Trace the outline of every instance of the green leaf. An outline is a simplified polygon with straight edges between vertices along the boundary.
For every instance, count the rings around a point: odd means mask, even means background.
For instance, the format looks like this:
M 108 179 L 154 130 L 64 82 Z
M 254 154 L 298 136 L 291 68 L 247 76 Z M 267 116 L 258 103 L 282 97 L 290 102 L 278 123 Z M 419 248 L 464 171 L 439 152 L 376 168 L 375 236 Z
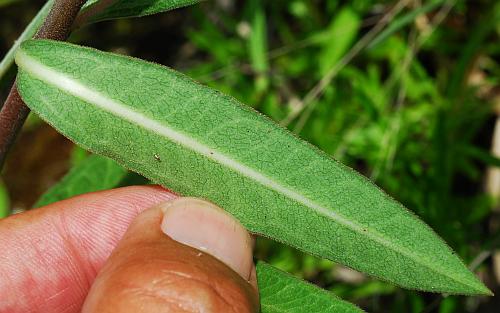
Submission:
M 408 288 L 462 294 L 490 294 L 488 290 L 432 230 L 368 180 L 307 143 L 300 140 L 270 120 L 232 98 L 196 83 L 184 75 L 162 66 L 135 59 L 59 42 L 30 40 L 23 44 L 15 57 L 20 69 L 18 84 L 21 95 L 30 108 L 65 135 L 88 150 L 113 158 L 122 165 L 181 194 L 208 199 L 229 211 L 251 231 L 277 240 L 317 256 L 324 257 Z
M 301 313 L 305 312 L 312 313 L 317 313 L 340 312 L 344 313 L 355 312 L 364 312 L 351 303 L 344 301 L 337 297 L 332 293 L 292 276 L 289 274 L 277 269 L 270 265 L 263 262 L 258 262 L 256 268 L 259 290 L 261 306 L 261 313 Z
M 330 25 L 325 35 L 328 39 L 323 44 L 323 48 L 318 57 L 319 67 L 321 75 L 326 75 L 336 63 L 338 63 L 342 56 L 345 54 L 356 38 L 361 22 L 360 18 L 355 11 L 354 11 L 349 7 L 344 7 L 337 15 Z
M 126 176 L 128 171 L 119 165 L 114 161 L 108 158 L 97 155 L 91 155 L 79 164 L 71 169 L 71 171 L 59 182 L 42 195 L 34 207 L 40 207 L 81 194 L 113 188 L 117 186 Z
M 475 146 L 471 146 L 461 145 L 457 147 L 457 150 L 462 153 L 462 155 L 468 156 L 474 159 L 479 161 L 488 166 L 496 167 L 500 167 L 500 158 L 496 156 L 489 151 L 484 150 Z
M 267 51 L 267 27 L 266 18 L 263 5 L 262 0 L 251 0 L 248 2 L 249 10 L 249 14 L 251 22 L 251 31 L 248 43 L 248 49 L 253 70 L 254 70 L 257 75 L 255 82 L 255 88 L 257 93 L 260 93 L 266 90 L 269 84 L 269 79 L 266 77 L 269 66 Z
M 82 8 L 80 15 L 77 19 L 77 24 L 81 25 L 87 23 L 93 23 L 105 20 L 132 17 L 139 17 L 164 12 L 198 3 L 203 0 L 136 0 L 132 1 L 128 0 L 89 0 Z
M 248 2 L 249 4 L 250 10 L 249 14 L 251 19 L 251 31 L 249 39 L 249 51 L 252 67 L 256 73 L 265 73 L 269 68 L 267 52 L 267 26 L 265 14 L 262 2 L 262 0 L 252 0 Z
M 9 197 L 8 192 L 4 183 L 0 180 L 0 218 L 3 218 L 9 215 Z

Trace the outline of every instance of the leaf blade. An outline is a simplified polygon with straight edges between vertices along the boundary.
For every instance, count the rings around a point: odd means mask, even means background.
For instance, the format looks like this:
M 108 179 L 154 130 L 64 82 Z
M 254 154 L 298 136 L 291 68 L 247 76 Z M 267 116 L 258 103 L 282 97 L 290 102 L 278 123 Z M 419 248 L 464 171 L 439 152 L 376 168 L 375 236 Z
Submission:
M 329 312 L 358 313 L 363 311 L 351 303 L 344 301 L 337 297 L 332 293 L 294 277 L 287 273 L 283 272 L 264 262 L 258 262 L 256 266 L 257 279 L 259 287 L 259 292 L 261 304 L 261 313 L 297 313 L 308 312 L 312 313 Z
M 44 206 L 55 202 L 86 193 L 109 189 L 116 187 L 126 177 L 127 170 L 122 167 L 112 160 L 108 158 L 96 155 L 89 156 L 78 165 L 71 169 L 69 173 L 60 181 L 43 194 L 34 206 L 36 208 Z
M 30 107 L 67 136 L 88 149 L 113 158 L 127 167 L 182 194 L 209 199 L 228 210 L 252 231 L 278 240 L 315 255 L 328 258 L 408 288 L 455 293 L 484 294 L 489 292 L 452 252 L 430 229 L 365 178 L 337 162 L 232 98 L 197 84 L 181 74 L 155 64 L 67 44 L 48 41 L 29 41 L 23 45 L 16 58 L 21 70 L 19 86 L 22 97 Z M 57 107 L 57 103 L 65 103 L 63 108 Z
M 360 17 L 350 7 L 346 6 L 340 10 L 332 21 L 325 33 L 326 40 L 322 43 L 322 50 L 318 57 L 318 63 L 320 74 L 321 76 L 325 76 L 341 59 L 351 46 L 356 38 L 361 24 Z
M 8 216 L 10 212 L 9 207 L 9 196 L 6 187 L 3 182 L 4 181 L 0 180 L 0 219 Z
M 136 1 L 122 0 L 113 1 L 107 0 L 90 0 L 83 6 L 76 23 L 80 25 L 87 23 L 93 23 L 113 19 L 135 17 L 139 17 L 156 14 L 196 4 L 203 0 L 157 0 L 159 1 L 143 0 Z

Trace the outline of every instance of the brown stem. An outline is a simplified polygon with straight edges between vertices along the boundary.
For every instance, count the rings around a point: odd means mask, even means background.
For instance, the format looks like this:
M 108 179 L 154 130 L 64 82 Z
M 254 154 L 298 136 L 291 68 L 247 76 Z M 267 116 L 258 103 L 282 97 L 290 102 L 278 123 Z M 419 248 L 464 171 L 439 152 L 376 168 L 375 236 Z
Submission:
M 15 81 L 3 106 L 0 111 L 0 169 L 4 163 L 7 153 L 14 141 L 30 111 L 21 98 L 17 90 Z M 66 40 L 71 30 L 74 21 L 81 8 L 86 1 L 84 0 L 55 0 L 52 9 L 34 38 L 41 39 Z

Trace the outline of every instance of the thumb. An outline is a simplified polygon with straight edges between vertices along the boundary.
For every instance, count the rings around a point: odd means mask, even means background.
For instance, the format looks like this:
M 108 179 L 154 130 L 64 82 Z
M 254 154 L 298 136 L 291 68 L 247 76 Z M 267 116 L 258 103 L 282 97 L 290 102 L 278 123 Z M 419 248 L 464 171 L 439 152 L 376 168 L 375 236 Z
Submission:
M 252 239 L 241 224 L 221 209 L 210 203 L 192 198 L 180 198 L 142 212 L 132 223 L 121 241 L 111 255 L 94 282 L 83 306 L 82 313 L 95 312 L 177 312 L 181 313 L 202 312 L 258 312 L 258 299 L 255 278 L 255 269 L 252 259 Z

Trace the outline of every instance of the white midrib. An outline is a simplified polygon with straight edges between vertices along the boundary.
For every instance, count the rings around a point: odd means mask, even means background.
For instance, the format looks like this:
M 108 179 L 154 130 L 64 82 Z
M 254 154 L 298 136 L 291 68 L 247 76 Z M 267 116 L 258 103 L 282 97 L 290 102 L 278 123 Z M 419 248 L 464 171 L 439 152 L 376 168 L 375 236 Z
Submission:
M 356 232 L 368 237 L 386 247 L 409 258 L 433 271 L 470 287 L 470 284 L 450 275 L 441 268 L 430 262 L 423 261 L 421 256 L 404 247 L 395 244 L 387 239 L 380 233 L 372 229 L 362 226 L 327 208 L 318 204 L 294 190 L 282 185 L 274 180 L 239 162 L 168 126 L 131 109 L 126 105 L 115 100 L 80 83 L 73 78 L 49 68 L 25 53 L 23 50 L 19 49 L 16 56 L 16 62 L 24 71 L 46 83 L 55 86 L 61 90 L 112 114 L 168 139 L 190 150 L 194 151 L 243 175 L 274 191 L 298 202 L 324 216 L 333 219 L 338 223 Z

